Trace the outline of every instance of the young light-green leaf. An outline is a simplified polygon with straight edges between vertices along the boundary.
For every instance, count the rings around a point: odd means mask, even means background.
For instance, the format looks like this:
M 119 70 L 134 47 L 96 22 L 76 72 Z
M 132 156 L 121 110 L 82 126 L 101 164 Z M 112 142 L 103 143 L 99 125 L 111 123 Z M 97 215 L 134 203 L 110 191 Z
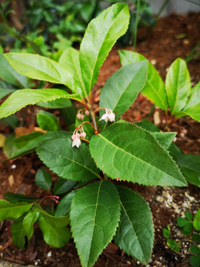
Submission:
M 165 89 L 165 86 L 162 80 L 162 79 L 150 62 L 148 62 L 148 71 L 147 80 L 145 85 L 142 91 L 142 93 L 146 96 L 159 107 L 164 110 L 168 110 L 168 104 L 167 97 Z M 120 59 L 122 66 L 136 62 L 147 60 L 144 56 L 135 52 L 129 51 L 120 50 L 119 53 Z
M 72 140 L 69 138 L 63 139 L 65 138 L 58 138 L 56 139 L 52 139 L 39 143 L 37 150 L 36 150 L 38 155 L 48 168 L 58 175 L 64 178 L 76 181 L 82 181 L 95 179 L 99 178 L 99 172 L 95 165 L 93 160 L 90 155 L 89 151 L 88 146 L 82 143 L 80 148 L 72 147 Z
M 79 57 L 83 80 L 84 81 L 87 95 L 89 95 L 92 88 L 98 77 L 99 70 L 116 40 L 125 33 L 128 27 L 129 21 L 129 10 L 127 5 L 120 3 L 121 4 L 116 4 L 105 10 L 96 18 L 91 21 L 88 26 L 81 44 Z
M 6 117 L 14 113 L 19 110 L 25 106 L 29 105 L 33 105 L 40 101 L 42 102 L 46 102 L 57 99 L 63 98 L 74 99 L 78 101 L 82 100 L 81 99 L 78 95 L 70 94 L 64 91 L 65 90 L 55 89 L 39 89 L 35 90 L 31 89 L 26 89 L 22 90 L 19 90 L 15 91 L 7 100 L 6 99 L 0 107 L 0 118 Z
M 86 186 L 82 188 L 77 192 L 73 198 L 70 211 L 70 217 L 72 234 L 77 248 L 81 263 L 83 267 L 92 267 L 102 251 L 112 239 L 113 235 L 114 235 L 120 219 L 120 206 L 118 193 L 116 188 L 111 182 L 107 181 L 101 182 L 96 182 Z
M 37 116 L 37 122 L 39 126 L 42 130 L 51 131 L 57 131 L 58 127 L 57 122 L 51 117 L 46 114 L 40 113 L 38 113 Z
M 168 71 L 166 78 L 166 90 L 169 104 L 171 113 L 172 114 L 176 116 L 176 113 L 178 113 L 183 109 L 187 102 L 187 99 L 190 94 L 191 90 L 191 86 L 190 77 L 185 61 L 179 58 L 173 62 Z
M 137 259 L 144 264 L 146 264 L 149 262 L 153 247 L 154 236 L 154 232 L 153 221 L 151 211 L 147 203 L 140 195 L 133 191 L 125 187 L 117 187 L 119 193 L 121 208 L 122 212 L 119 226 L 116 234 L 114 238 L 114 242 L 126 253 Z
M 46 221 L 43 216 L 40 216 L 39 219 L 39 226 L 42 231 L 43 235 L 43 237 L 46 243 L 54 247 L 60 248 L 61 247 L 68 243 L 68 242 L 70 238 L 70 232 L 68 227 L 64 227 L 58 228 L 54 226 L 51 224 L 46 223 Z
M 13 68 L 5 58 L 2 53 L 1 55 L 0 53 L 0 70 L 1 68 L 0 74 L 0 78 L 7 82 L 12 84 L 18 87 L 27 88 L 28 86 L 28 81 L 26 76 L 20 74 L 13 69 Z
M 115 123 L 107 128 L 97 135 L 96 135 L 91 138 L 89 147 L 91 155 L 94 159 L 98 167 L 102 170 L 109 176 L 114 179 L 115 178 L 125 179 L 125 180 L 149 186 L 149 185 L 172 186 L 187 186 L 187 182 L 183 176 L 175 163 L 166 151 L 162 148 L 154 137 L 147 131 L 129 123 Z
M 30 54 L 26 53 L 27 54 L 20 53 L 10 53 L 6 54 L 3 54 L 12 66 L 17 72 L 33 79 L 41 80 L 46 81 L 53 83 L 59 84 L 63 84 L 70 88 L 72 91 L 80 95 L 82 95 L 82 91 L 77 81 L 75 76 L 70 72 L 65 69 L 56 62 L 48 58 L 41 56 L 33 54 Z
M 119 70 L 114 73 L 107 81 L 104 86 L 101 93 L 100 100 L 100 107 L 105 107 L 111 109 L 116 114 L 116 120 L 129 108 L 136 98 L 139 93 L 143 88 L 146 82 L 147 74 L 147 65 L 148 65 L 147 61 L 141 61 L 143 62 L 138 62 L 127 65 L 123 67 Z
M 87 95 L 84 82 L 83 82 L 81 70 L 79 58 L 79 51 L 71 47 L 67 49 L 66 49 L 64 53 L 61 56 L 59 60 L 59 64 L 64 68 L 69 71 L 75 76 L 79 83 L 80 88 L 82 88 L 84 97 L 87 97 Z
M 196 84 L 192 90 L 192 92 L 186 105 L 184 108 L 183 112 L 184 112 L 194 119 L 200 122 L 200 82 L 197 84 Z
M 31 209 L 32 205 L 32 204 L 27 203 L 23 202 L 14 204 L 12 203 L 10 203 L 4 200 L 0 200 L 0 222 L 7 219 L 17 219 L 21 216 L 26 212 Z

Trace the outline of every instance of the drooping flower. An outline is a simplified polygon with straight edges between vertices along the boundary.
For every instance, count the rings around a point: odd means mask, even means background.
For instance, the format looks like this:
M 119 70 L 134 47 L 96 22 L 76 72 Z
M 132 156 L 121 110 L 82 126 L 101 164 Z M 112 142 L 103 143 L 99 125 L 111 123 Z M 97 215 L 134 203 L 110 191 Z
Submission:
M 86 136 L 86 134 L 83 129 L 83 132 L 80 133 L 80 137 L 85 138 Z
M 90 116 L 88 115 L 90 114 L 88 110 L 85 111 L 86 116 Z
M 84 120 L 84 115 L 79 113 L 76 114 L 78 115 L 76 115 L 79 120 Z
M 77 132 L 71 136 L 72 140 L 73 140 L 72 145 L 73 148 L 75 146 L 79 148 L 80 144 L 81 146 L 80 134 Z
M 115 114 L 111 111 L 113 110 L 105 108 L 106 113 L 101 117 L 99 121 L 101 120 L 105 120 L 107 123 L 107 121 L 114 122 L 115 120 Z

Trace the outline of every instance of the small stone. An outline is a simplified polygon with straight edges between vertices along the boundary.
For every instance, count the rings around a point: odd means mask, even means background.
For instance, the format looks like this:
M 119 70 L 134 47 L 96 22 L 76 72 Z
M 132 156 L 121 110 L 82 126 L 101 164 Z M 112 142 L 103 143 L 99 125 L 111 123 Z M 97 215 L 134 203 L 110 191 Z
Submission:
M 52 252 L 50 250 L 47 254 L 48 257 L 51 257 L 52 256 Z

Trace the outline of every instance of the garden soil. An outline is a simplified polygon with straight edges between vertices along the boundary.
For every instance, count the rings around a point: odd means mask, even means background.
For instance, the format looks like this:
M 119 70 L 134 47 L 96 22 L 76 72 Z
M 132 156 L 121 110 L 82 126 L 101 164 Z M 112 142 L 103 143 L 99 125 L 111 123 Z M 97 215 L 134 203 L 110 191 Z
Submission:
M 115 181 L 115 183 L 128 187 L 136 191 L 144 197 L 151 207 L 154 221 L 155 233 L 154 249 L 150 261 L 147 265 L 143 265 L 135 259 L 123 252 L 114 244 L 111 242 L 103 252 L 94 266 L 96 267 L 141 266 L 185 267 L 190 266 L 189 261 L 190 256 L 189 249 L 193 240 L 188 236 L 183 236 L 179 228 L 176 224 L 176 218 L 179 216 L 184 216 L 184 212 L 188 211 L 195 213 L 200 207 L 200 189 L 190 184 L 187 188 L 161 187 L 148 187 L 121 181 L 122 182 Z M 200 40 L 200 13 L 191 13 L 188 15 L 178 15 L 174 14 L 159 20 L 157 24 L 146 40 L 145 39 L 148 28 L 141 28 L 138 32 L 138 42 L 136 51 L 144 55 L 153 64 L 164 80 L 169 67 L 174 60 L 179 57 L 184 59 Z M 48 245 L 43 241 L 42 234 L 36 222 L 34 234 L 25 250 L 22 250 L 13 245 L 10 230 L 11 221 L 5 221 L 0 223 L 0 266 L 11 266 L 2 264 L 1 259 L 17 264 L 38 266 L 79 267 L 81 266 L 73 240 L 63 247 L 58 249 Z M 167 126 L 166 122 L 170 117 L 166 118 L 162 110 L 158 108 L 152 109 L 153 104 L 147 99 L 140 94 L 137 99 L 123 116 L 122 118 L 130 122 L 136 122 L 148 117 L 164 131 L 177 131 L 175 143 L 186 153 L 194 154 L 200 156 L 200 124 L 189 117 L 179 119 L 172 126 Z M 0 150 L 0 199 L 8 191 L 25 194 L 34 197 L 45 197 L 45 192 L 37 187 L 34 181 L 35 174 L 42 164 L 35 153 L 20 158 L 13 161 L 8 161 L 4 162 L 5 157 L 2 150 Z M 120 68 L 120 63 L 118 53 L 118 49 L 125 49 L 132 50 L 132 47 L 120 48 L 115 46 L 110 53 L 107 59 L 101 68 L 99 78 L 93 89 L 93 98 L 94 108 L 98 107 L 100 91 L 105 82 L 114 72 Z M 180 253 L 173 252 L 166 244 L 166 240 L 163 236 L 162 229 L 167 227 L 168 223 L 171 227 L 171 238 L 176 240 L 181 243 L 181 249 Z M 188 63 L 191 80 L 193 86 L 200 81 L 200 55 Z M 30 106 L 28 112 L 25 122 L 25 126 L 30 129 L 36 126 L 35 116 L 38 111 L 38 107 Z M 8 135 L 12 133 L 12 129 L 2 124 L 1 123 L 0 129 L 3 134 Z M 58 178 L 55 174 L 51 173 L 54 185 Z M 24 110 L 20 110 L 17 114 L 22 118 Z M 59 111 L 51 110 L 50 111 L 60 117 Z M 61 118 L 63 129 L 67 130 L 67 128 Z

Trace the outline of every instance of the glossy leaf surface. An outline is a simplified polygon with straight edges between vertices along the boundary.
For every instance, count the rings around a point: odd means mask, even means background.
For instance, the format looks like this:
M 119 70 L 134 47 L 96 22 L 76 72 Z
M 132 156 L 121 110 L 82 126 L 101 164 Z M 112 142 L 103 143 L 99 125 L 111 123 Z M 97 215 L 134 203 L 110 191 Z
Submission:
M 46 243 L 54 247 L 60 248 L 61 247 L 68 243 L 68 242 L 70 238 L 70 233 L 69 228 L 65 227 L 57 228 L 50 224 L 46 223 L 46 219 L 45 221 L 44 217 L 40 216 L 39 221 L 39 226 L 42 231 L 43 235 L 43 237 Z
M 102 251 L 112 239 L 113 235 L 114 235 L 120 219 L 120 206 L 118 193 L 116 188 L 111 182 L 107 181 L 101 182 L 96 182 L 86 186 L 82 188 L 77 192 L 73 198 L 70 211 L 70 217 L 72 234 L 77 248 L 81 263 L 83 267 L 92 267 Z
M 16 219 L 23 215 L 26 212 L 31 209 L 32 205 L 32 204 L 27 203 L 23 202 L 14 204 L 12 203 L 10 203 L 4 200 L 0 200 L 0 221 L 2 221 L 8 219 Z
M 150 62 L 148 62 L 148 71 L 147 80 L 145 85 L 142 91 L 142 93 L 146 96 L 159 107 L 164 110 L 167 110 L 168 106 L 167 95 L 166 96 L 165 86 L 162 80 L 162 79 Z M 120 50 L 119 53 L 120 59 L 122 66 L 136 62 L 146 60 L 146 58 L 140 54 L 130 51 L 126 51 Z
M 54 191 L 53 191 L 55 195 L 60 195 L 65 193 L 69 191 L 76 183 L 76 181 L 63 179 L 64 178 L 59 177 L 59 178 L 54 187 Z
M 148 263 L 152 253 L 154 237 L 154 229 L 152 216 L 151 211 L 147 203 L 140 195 L 133 191 L 125 187 L 117 187 L 119 193 L 121 208 L 121 217 L 119 226 L 116 234 L 114 238 L 114 242 L 118 245 L 121 250 L 135 258 L 144 264 Z
M 7 82 L 12 84 L 18 87 L 25 88 L 29 87 L 28 86 L 28 81 L 26 76 L 20 74 L 13 69 L 13 68 L 2 54 L 0 54 L 0 68 L 1 70 L 0 74 L 0 78 Z
M 29 89 L 25 89 L 23 90 L 18 90 L 15 92 L 9 97 L 3 103 L 0 107 L 0 118 L 6 117 L 14 113 L 19 110 L 25 106 L 29 105 L 33 105 L 40 101 L 45 102 L 57 99 L 64 98 L 68 98 L 73 99 L 80 100 L 78 96 L 76 95 L 70 94 L 64 91 L 65 90 L 53 89 L 39 89 L 35 90 Z
M 166 80 L 166 90 L 171 113 L 175 115 L 183 109 L 187 102 L 187 98 L 190 94 L 191 90 L 190 76 L 185 61 L 179 58 L 173 62 L 169 69 L 167 73 Z
M 200 82 L 197 84 L 196 84 L 192 90 L 192 92 L 186 105 L 183 111 L 187 114 L 194 119 L 198 121 L 200 121 Z
M 71 101 L 68 99 L 64 98 L 60 98 L 60 99 L 53 100 L 48 102 L 39 102 L 38 101 L 37 106 L 45 107 L 44 108 L 56 109 L 60 108 L 61 109 L 71 106 Z
M 187 183 L 177 166 L 166 151 L 159 145 L 157 141 L 149 132 L 134 125 L 126 123 L 117 123 L 110 126 L 97 135 L 92 137 L 89 146 L 91 155 L 94 159 L 98 167 L 106 173 L 110 178 L 121 178 L 119 179 L 135 182 L 145 185 L 177 186 L 186 186 Z
M 48 58 L 42 56 L 31 54 L 25 53 L 27 54 L 19 53 L 10 53 L 6 54 L 3 54 L 12 66 L 17 72 L 33 79 L 41 80 L 53 83 L 59 84 L 63 84 L 70 88 L 72 91 L 80 95 L 82 94 L 81 88 L 79 86 L 76 79 L 73 74 L 65 69 L 56 62 Z
M 88 147 L 83 142 L 79 148 L 73 147 L 72 149 L 72 140 L 69 138 L 65 139 L 61 138 L 52 139 L 39 143 L 37 150 L 36 150 L 38 155 L 48 168 L 58 175 L 64 178 L 76 181 L 81 181 L 95 179 L 99 177 L 98 170 L 95 165 L 90 155 Z
M 116 115 L 116 120 L 128 109 L 135 100 L 140 91 L 142 90 L 146 82 L 147 72 L 147 61 L 142 61 L 144 62 L 139 62 L 127 65 L 123 67 L 119 70 L 114 73 L 107 81 L 104 86 L 101 92 L 100 99 L 100 107 L 105 107 L 111 109 Z
M 86 90 L 88 96 L 92 88 L 98 77 L 99 70 L 116 40 L 125 33 L 128 27 L 129 21 L 129 13 L 128 6 L 124 4 L 116 4 L 105 10 L 95 19 L 94 19 L 89 23 L 82 41 L 79 53 L 80 63 L 82 74 L 83 79 L 85 84 Z
M 4 194 L 4 198 L 11 203 L 23 202 L 32 203 L 38 200 L 38 198 L 32 198 L 27 196 L 23 194 L 18 193 L 16 194 L 12 192 L 7 192 Z
M 45 167 L 41 167 L 37 172 L 35 177 L 35 181 L 37 185 L 43 189 L 43 190 L 50 191 L 52 183 L 52 178 L 50 174 L 46 171 Z
M 79 190 L 74 190 L 72 191 L 65 196 L 63 198 L 59 203 L 55 212 L 55 216 L 57 217 L 62 216 L 68 216 L 69 214 L 71 203 L 71 202 L 73 198 L 77 192 Z
M 51 131 L 57 131 L 58 127 L 58 119 L 57 122 L 50 116 L 46 115 L 48 114 L 42 113 L 38 113 L 37 116 L 37 122 L 39 126 L 42 130 Z

